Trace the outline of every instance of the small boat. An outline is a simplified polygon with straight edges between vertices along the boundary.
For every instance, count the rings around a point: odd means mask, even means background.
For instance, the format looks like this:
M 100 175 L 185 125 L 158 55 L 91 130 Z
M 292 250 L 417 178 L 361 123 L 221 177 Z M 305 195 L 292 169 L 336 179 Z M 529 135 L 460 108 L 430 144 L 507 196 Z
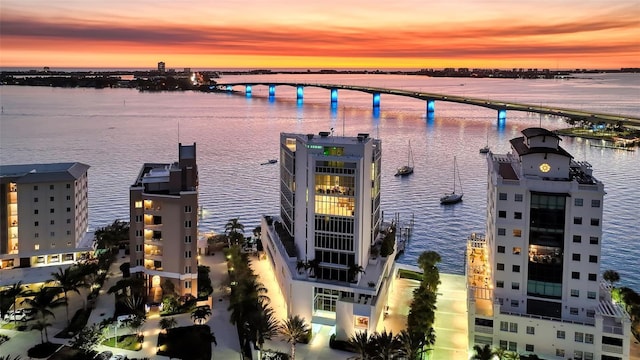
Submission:
M 414 170 L 414 166 L 413 157 L 412 151 L 409 139 L 409 144 L 407 165 L 405 165 L 397 169 L 395 176 L 406 176 L 412 174 Z
M 266 162 L 260 164 L 262 165 L 265 165 L 278 163 L 276 162 L 279 160 L 275 159 L 271 159 Z
M 461 201 L 463 196 L 463 192 L 462 190 L 459 172 L 457 169 L 457 164 L 455 156 L 454 159 L 454 182 L 453 191 L 450 193 L 445 193 L 440 199 L 440 204 L 453 204 L 457 203 Z M 460 193 L 456 193 L 456 179 L 459 184 L 460 188 Z
M 488 133 L 487 136 L 487 143 L 484 147 L 480 148 L 479 153 L 484 154 L 489 152 L 490 150 L 490 148 L 488 144 Z

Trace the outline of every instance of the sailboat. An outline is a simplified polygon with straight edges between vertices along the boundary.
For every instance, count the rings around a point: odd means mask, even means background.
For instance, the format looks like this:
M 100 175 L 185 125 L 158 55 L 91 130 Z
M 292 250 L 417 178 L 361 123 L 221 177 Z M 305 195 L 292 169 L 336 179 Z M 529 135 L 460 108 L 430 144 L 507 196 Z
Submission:
M 405 165 L 397 169 L 395 176 L 406 176 L 412 174 L 414 170 L 414 166 L 413 157 L 412 151 L 410 143 L 410 139 L 409 141 L 408 150 L 408 156 L 407 165 Z
M 484 147 L 480 148 L 479 153 L 485 154 L 483 153 L 488 153 L 490 150 L 488 143 L 488 133 L 487 135 L 487 143 Z
M 453 192 L 444 194 L 440 199 L 440 204 L 454 204 L 461 201 L 463 196 L 463 192 L 461 188 L 461 184 L 459 172 L 457 166 L 456 157 L 454 157 L 454 181 Z M 460 188 L 460 193 L 456 193 L 456 178 Z

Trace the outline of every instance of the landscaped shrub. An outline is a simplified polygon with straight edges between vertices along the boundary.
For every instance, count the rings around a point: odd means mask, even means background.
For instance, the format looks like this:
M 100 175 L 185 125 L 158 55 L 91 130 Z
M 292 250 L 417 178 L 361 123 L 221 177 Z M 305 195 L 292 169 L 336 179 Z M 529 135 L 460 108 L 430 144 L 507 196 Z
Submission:
M 330 338 L 329 344 L 330 348 L 349 352 L 355 352 L 351 345 L 346 341 L 340 340 L 336 340 L 336 335 L 332 334 Z

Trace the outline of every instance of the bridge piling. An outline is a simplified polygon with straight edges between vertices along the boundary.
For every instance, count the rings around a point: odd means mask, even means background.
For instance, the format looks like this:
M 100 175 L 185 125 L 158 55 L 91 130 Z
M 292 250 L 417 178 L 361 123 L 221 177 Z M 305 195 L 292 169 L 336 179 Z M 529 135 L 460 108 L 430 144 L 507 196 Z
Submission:
M 373 108 L 375 109 L 379 109 L 380 105 L 380 93 L 373 93 Z
M 297 89 L 297 100 L 302 100 L 303 98 L 304 87 L 302 86 L 298 86 Z
M 497 123 L 497 127 L 500 128 L 504 128 L 506 124 L 506 109 L 499 109 L 498 112 Z

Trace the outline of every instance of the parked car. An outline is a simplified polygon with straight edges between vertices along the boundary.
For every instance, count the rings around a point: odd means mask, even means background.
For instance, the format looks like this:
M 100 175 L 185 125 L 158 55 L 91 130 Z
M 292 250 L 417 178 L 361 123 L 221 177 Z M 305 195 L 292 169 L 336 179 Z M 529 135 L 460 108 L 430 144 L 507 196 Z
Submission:
M 33 310 L 29 309 L 18 309 L 16 310 L 12 310 L 6 313 L 4 317 L 4 320 L 9 322 L 14 321 L 21 321 L 25 322 L 34 318 L 35 313 Z
M 94 357 L 94 359 L 99 360 L 110 360 L 113 355 L 114 354 L 110 351 L 103 351 Z

